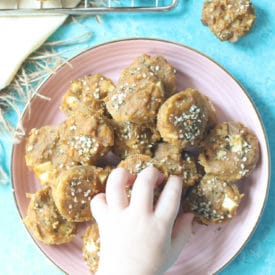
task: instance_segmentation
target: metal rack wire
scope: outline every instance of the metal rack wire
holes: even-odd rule
[[[0,2],[0,16],[9,16],[32,15],[44,15],[55,14],[88,15],[112,12],[161,12],[168,11],[176,7],[179,0],[82,0],[77,6],[72,8],[68,8],[67,5],[66,0],[32,0],[36,3],[37,7],[27,8],[21,7],[20,0],[16,0],[12,1],[9,1],[9,5],[12,5],[8,8],[2,8]],[[49,7],[48,4],[54,5],[54,7]],[[10,2],[14,2],[13,4]]]

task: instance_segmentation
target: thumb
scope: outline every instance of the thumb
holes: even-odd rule
[[[173,250],[176,255],[179,255],[183,248],[190,238],[192,234],[192,223],[194,216],[193,214],[189,213],[184,213],[178,217],[175,223],[172,233],[172,241],[171,245]]]

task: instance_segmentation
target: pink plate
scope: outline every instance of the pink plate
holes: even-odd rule
[[[270,159],[267,141],[263,125],[259,116],[250,98],[237,81],[219,65],[200,53],[184,46],[166,41],[143,39],[132,39],[107,43],[93,48],[77,56],[70,61],[71,66],[65,65],[59,69],[57,73],[50,76],[40,88],[39,93],[50,97],[51,101],[46,101],[36,96],[31,102],[31,117],[26,110],[22,119],[26,132],[35,127],[37,128],[49,124],[56,124],[65,118],[59,109],[61,98],[70,85],[70,81],[88,74],[100,73],[116,81],[121,70],[131,63],[135,57],[143,53],[147,53],[151,55],[162,55],[177,69],[178,90],[190,87],[197,89],[210,98],[216,107],[220,121],[237,120],[242,122],[250,128],[257,136],[260,143],[261,157],[257,167],[249,178],[242,183],[242,190],[245,195],[236,217],[230,222],[221,226],[207,226],[194,225],[194,236],[183,251],[178,261],[166,274],[182,274],[212,274],[220,270],[235,257],[245,244],[255,229],[263,210],[268,191],[270,172]],[[29,201],[24,194],[34,192],[41,187],[32,173],[27,169],[24,159],[24,142],[14,145],[11,166],[12,178],[15,194],[15,198],[21,217],[25,216]],[[58,246],[48,246],[36,241],[35,242],[52,261],[66,273],[71,275],[90,274],[81,256],[81,231],[78,235],[70,244]]]

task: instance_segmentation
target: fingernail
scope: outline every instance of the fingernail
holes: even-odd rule
[[[158,177],[157,184],[157,185],[161,185],[163,182],[165,178],[165,175],[164,174],[160,172]]]

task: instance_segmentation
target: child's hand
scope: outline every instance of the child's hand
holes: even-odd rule
[[[136,179],[123,168],[118,168],[112,171],[107,181],[106,194],[99,194],[92,199],[91,204],[92,212],[99,226],[101,248],[98,275],[151,275],[162,274],[174,263],[191,234],[192,214],[185,214],[179,217],[174,224],[178,213],[182,189],[182,182],[180,178],[175,176],[170,176],[155,207],[153,207],[153,195],[154,187],[161,182],[163,178],[160,172],[152,166],[139,173]],[[125,187],[134,182],[130,203],[126,193]]]

